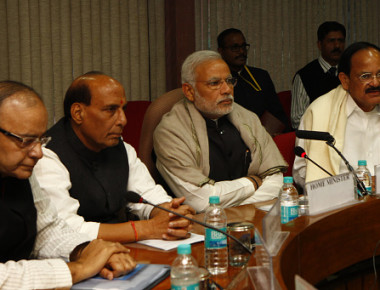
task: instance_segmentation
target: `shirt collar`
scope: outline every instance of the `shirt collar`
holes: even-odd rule
[[[328,63],[328,62],[324,60],[322,56],[319,56],[318,59],[318,61],[322,68],[325,74],[332,66]],[[338,66],[334,66],[334,67],[338,69]]]
[[[371,113],[376,114],[380,116],[380,106],[378,105],[376,105],[374,109],[370,112],[365,112],[362,110],[360,108],[353,99],[351,95],[348,93],[347,93],[348,95],[346,108],[347,110],[347,117],[351,117],[349,116],[352,115],[354,111],[358,112],[360,114],[364,114],[366,115]]]
[[[227,122],[228,120],[227,114],[217,119],[210,119],[206,117],[202,117],[205,119],[207,126],[213,128],[217,128],[221,126]]]

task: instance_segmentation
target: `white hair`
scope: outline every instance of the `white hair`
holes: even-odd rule
[[[207,61],[214,60],[222,59],[221,55],[217,52],[209,50],[200,50],[202,51],[197,51],[189,55],[185,60],[182,66],[181,74],[181,78],[182,84],[186,83],[190,83],[194,88],[194,82],[196,78],[195,71],[196,67],[201,64]]]

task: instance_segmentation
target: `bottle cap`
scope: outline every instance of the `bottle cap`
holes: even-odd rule
[[[219,204],[220,202],[220,200],[219,196],[210,196],[209,199],[209,203],[212,204]]]
[[[254,228],[254,224],[253,224],[249,222],[232,222],[227,224],[227,228],[229,231],[236,232],[242,232],[246,231],[251,230]]]
[[[287,176],[283,178],[283,182],[286,183],[293,183],[293,177],[289,176]]]
[[[358,165],[361,166],[366,166],[367,164],[366,160],[358,160]]]
[[[177,248],[177,253],[180,254],[191,254],[191,245],[189,244],[180,244]]]

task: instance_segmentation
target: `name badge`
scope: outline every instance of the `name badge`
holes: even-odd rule
[[[353,177],[351,173],[344,173],[342,174],[306,183],[306,189],[309,200],[309,211],[310,215],[314,215],[334,209],[356,202],[354,189],[355,190]]]

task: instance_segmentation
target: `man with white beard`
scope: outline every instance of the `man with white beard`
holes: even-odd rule
[[[222,207],[229,207],[277,198],[282,182],[282,172],[286,171],[287,166],[271,137],[261,124],[257,115],[234,103],[233,90],[236,80],[231,74],[229,67],[217,52],[209,51],[198,51],[187,57],[182,66],[182,87],[185,97],[176,104],[169,113],[164,116],[154,132],[154,149],[157,156],[157,168],[175,195],[186,197],[186,203],[190,205],[198,212],[204,211],[208,206],[208,200],[210,195],[219,195]]]

